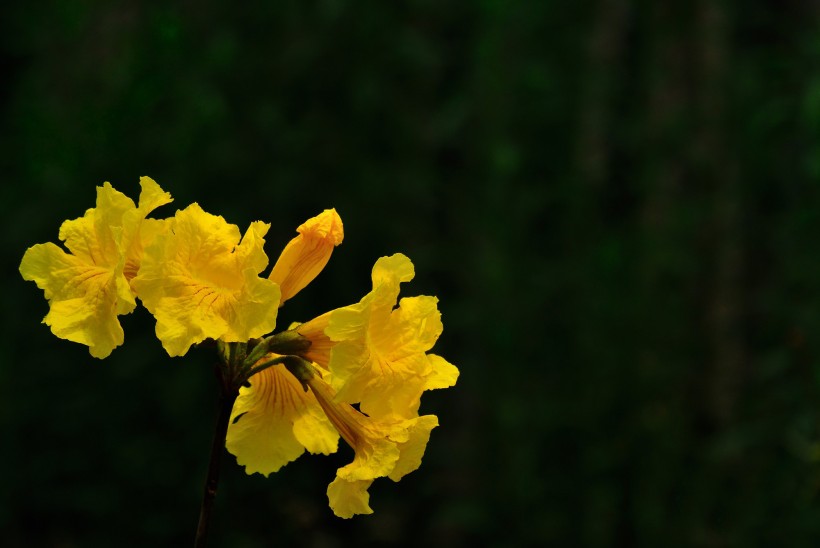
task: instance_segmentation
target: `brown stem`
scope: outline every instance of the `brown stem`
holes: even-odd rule
[[[218,486],[221,457],[225,444],[227,431],[233,406],[238,395],[238,389],[234,388],[224,377],[220,367],[217,372],[220,383],[221,392],[220,392],[218,413],[210,455],[207,477],[205,484],[195,542],[195,548],[202,548],[206,545],[208,527],[212,508]]]

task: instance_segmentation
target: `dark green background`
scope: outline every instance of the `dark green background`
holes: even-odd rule
[[[274,258],[302,221],[330,206],[343,216],[347,237],[321,276],[282,310],[280,326],[356,301],[369,289],[369,271],[377,257],[401,251],[412,258],[418,275],[404,293],[438,295],[446,329],[435,349],[462,369],[458,387],[425,395],[422,410],[440,417],[421,468],[398,484],[380,479],[371,490],[374,515],[346,521],[331,516],[324,489],[352,452],[326,457],[305,456],[269,478],[248,475],[226,456],[212,531],[213,547],[390,545],[441,546],[816,546],[820,541],[820,88],[820,11],[813,2],[499,1],[453,2],[185,2],[169,8],[148,2],[53,1],[7,4],[0,19],[2,119],[0,211],[4,273],[0,423],[0,544],[7,546],[183,546],[192,543],[214,416],[213,356],[202,348],[179,360],[165,357],[144,309],[122,319],[127,342],[103,362],[91,358],[84,347],[54,338],[40,321],[48,309],[40,291],[16,272],[24,250],[34,243],[56,240],[59,224],[94,205],[94,187],[105,181],[136,198],[139,175],[150,175],[175,196],[165,215],[194,201],[244,228],[257,218],[271,223],[268,252]]]

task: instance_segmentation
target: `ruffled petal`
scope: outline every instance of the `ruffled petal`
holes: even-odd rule
[[[96,207],[88,210],[83,217],[63,222],[59,231],[59,239],[65,242],[66,248],[75,256],[87,263],[94,265],[114,267],[124,259],[120,245],[123,216],[129,211],[136,209],[133,201],[106,182],[103,187],[97,187],[97,196]]]
[[[394,360],[373,350],[371,346],[357,341],[338,343],[331,351],[330,367],[334,386],[338,386],[337,398],[341,401],[356,403],[360,402],[362,411],[372,416],[382,416],[393,415],[407,418],[417,414],[426,379],[424,373],[429,371],[429,362],[424,353],[407,356],[400,360]]]
[[[235,301],[230,307],[223,310],[223,315],[229,319],[226,331],[219,337],[226,342],[242,342],[269,333],[275,328],[280,296],[280,291],[277,285],[259,276],[257,270],[249,268],[243,271],[244,284]]]
[[[373,512],[369,505],[369,495],[368,490],[373,480],[348,481],[337,477],[329,486],[327,492],[329,504],[335,515],[342,518],[351,518],[355,515],[364,514],[372,514]]]
[[[372,271],[371,277],[374,289],[382,287],[383,289],[377,293],[386,301],[391,301],[391,306],[395,303],[399,290],[399,284],[403,282],[408,282],[412,280],[415,274],[413,265],[409,258],[401,253],[398,253],[391,256],[378,259]]]
[[[427,446],[432,429],[438,426],[438,418],[434,415],[425,415],[402,424],[402,431],[390,433],[391,440],[396,442],[400,453],[400,457],[388,477],[394,481],[398,481],[405,475],[418,469]]]
[[[264,237],[270,228],[270,224],[259,221],[253,221],[244,236],[242,240],[235,250],[236,262],[241,268],[251,269],[258,274],[268,266],[268,258],[264,251]]]
[[[138,208],[131,209],[124,214],[122,224],[122,248],[125,254],[125,260],[124,273],[127,280],[132,280],[137,274],[140,266],[144,248],[152,242],[158,234],[170,229],[170,222],[166,220],[145,219],[153,210],[172,201],[170,193],[163,191],[157,183],[149,177],[141,177],[140,182],[141,190]]]
[[[157,208],[173,201],[171,194],[165,191],[150,177],[144,176],[140,178],[141,192],[139,198],[139,202],[138,209],[142,212],[144,217]]]
[[[375,344],[381,348],[389,348],[391,357],[395,359],[400,359],[406,356],[425,352],[432,348],[443,331],[440,313],[437,308],[438,298],[429,296],[418,296],[401,299],[396,310],[391,311],[389,318],[384,324],[372,326],[371,331]]]
[[[274,366],[260,372],[250,379],[250,387],[243,387],[234,406],[226,442],[227,450],[235,455],[239,464],[245,466],[248,474],[257,472],[267,475],[277,471],[283,466],[299,457],[306,449],[312,453],[329,454],[336,451],[338,446],[338,435],[312,395],[304,391],[301,384],[282,366]]]
[[[459,376],[459,370],[452,364],[440,356],[433,354],[427,354],[432,368],[432,374],[426,379],[425,390],[448,388],[455,385]]]

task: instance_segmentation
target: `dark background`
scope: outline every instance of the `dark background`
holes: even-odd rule
[[[106,181],[136,199],[139,175],[150,175],[176,198],[157,215],[168,215],[194,201],[245,229],[254,219],[272,222],[267,251],[273,260],[304,219],[335,206],[345,222],[346,239],[320,277],[282,309],[280,326],[356,301],[369,289],[369,272],[377,257],[401,251],[413,259],[418,275],[402,292],[438,295],[446,329],[435,349],[462,369],[458,387],[426,395],[421,409],[440,418],[421,468],[397,484],[379,479],[370,491],[375,514],[346,521],[332,517],[324,493],[336,470],[352,457],[348,448],[333,457],[305,456],[270,477],[249,476],[227,455],[212,528],[213,547],[390,545],[441,546],[816,546],[820,540],[820,252],[820,9],[815,2],[500,1],[452,2],[183,2],[171,7],[151,2],[52,1],[5,4],[0,21],[2,104],[0,212],[4,280],[0,412],[0,544],[7,546],[183,546],[192,543],[214,416],[213,355],[203,348],[170,360],[153,335],[153,321],[144,309],[122,318],[127,342],[103,362],[90,357],[85,347],[54,338],[40,321],[48,309],[40,291],[16,272],[27,246],[57,239],[59,224],[93,206],[96,186]]]

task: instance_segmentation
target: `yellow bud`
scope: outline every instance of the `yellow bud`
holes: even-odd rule
[[[342,221],[335,209],[329,209],[309,220],[297,228],[299,235],[291,240],[284,249],[273,268],[269,278],[280,286],[281,296],[280,306],[311,282],[321,271],[327,263],[335,246],[341,243],[344,235]]]

